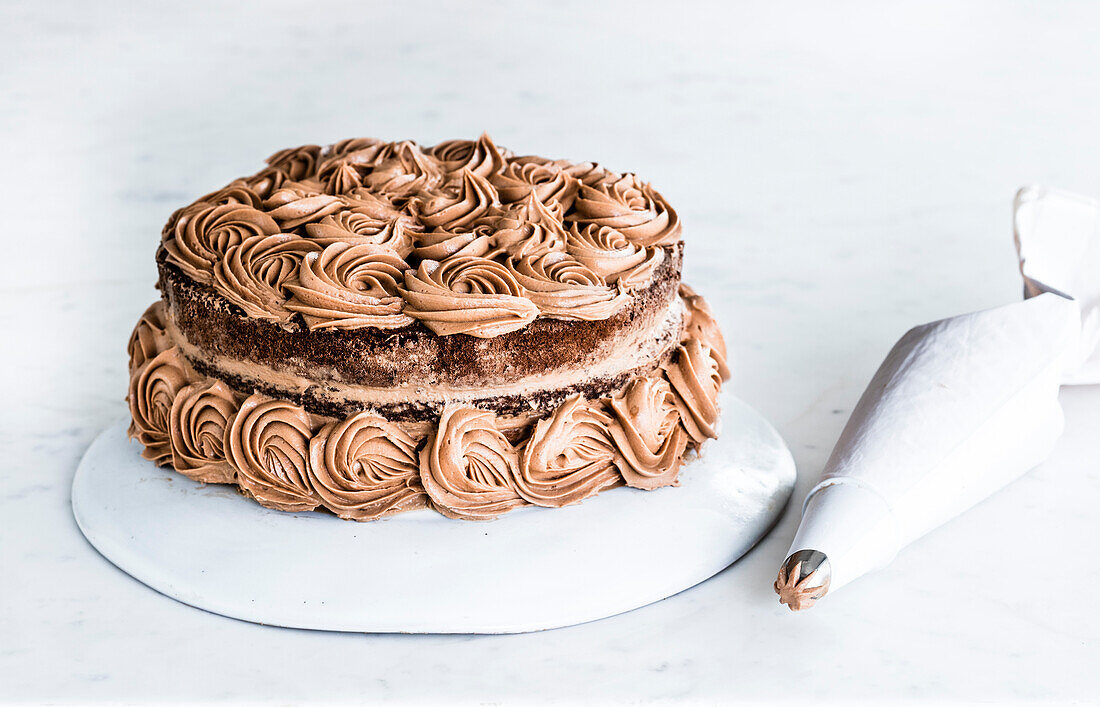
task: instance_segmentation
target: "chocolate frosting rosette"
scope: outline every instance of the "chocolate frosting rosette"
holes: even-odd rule
[[[448,405],[441,414],[437,432],[421,452],[421,476],[423,485],[438,511],[450,517],[477,520],[490,519],[525,504],[516,487],[515,478],[518,462],[516,451],[496,425],[494,414],[470,408]]]

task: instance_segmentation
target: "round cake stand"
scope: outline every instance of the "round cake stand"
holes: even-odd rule
[[[264,509],[228,486],[198,484],[140,458],[138,443],[127,440],[124,422],[108,428],[89,446],[73,481],[72,501],[75,519],[86,537],[108,560],[149,587],[194,607],[251,622],[288,627],[361,632],[445,633],[513,633],[560,627],[611,616],[666,598],[713,576],[747,552],[776,522],[792,491],[796,473],[791,455],[776,431],[747,405],[727,393],[723,400],[722,434],[682,469],[680,485],[649,492],[620,487],[564,509],[523,508],[489,522],[453,521],[426,509],[366,524],[344,521],[320,511],[292,514]]]

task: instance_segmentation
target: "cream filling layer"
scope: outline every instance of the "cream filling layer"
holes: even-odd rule
[[[654,327],[636,332],[617,343],[611,354],[599,362],[580,370],[573,370],[528,376],[506,384],[461,387],[448,385],[408,383],[389,387],[354,385],[322,377],[312,378],[261,364],[212,355],[188,341],[170,315],[166,329],[172,340],[189,360],[202,363],[214,371],[299,395],[309,390],[315,393],[322,389],[324,398],[331,401],[352,403],[366,407],[405,404],[441,405],[448,402],[471,404],[481,400],[505,396],[526,396],[583,384],[656,364],[666,352],[678,344],[684,317],[684,309],[681,298],[674,297]]]

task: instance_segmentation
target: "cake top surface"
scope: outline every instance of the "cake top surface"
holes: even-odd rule
[[[483,135],[475,140],[450,140],[428,148],[411,141],[387,142],[370,138],[347,139],[326,147],[309,145],[278,151],[257,174],[237,180],[175,212],[165,226],[159,258],[198,284],[208,286],[248,317],[271,321],[289,329],[338,330],[424,326],[441,337],[460,333],[486,339],[523,328],[539,316],[570,320],[604,320],[621,310],[648,282],[682,235],[678,215],[659,193],[632,173],[611,172],[594,163],[515,155]]]

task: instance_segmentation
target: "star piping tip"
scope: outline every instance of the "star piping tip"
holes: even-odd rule
[[[821,598],[827,594],[831,580],[831,566],[826,555],[820,552],[811,550],[802,550],[790,555],[780,569],[773,587],[779,597],[780,603],[788,606],[791,611],[800,611],[810,608]]]

